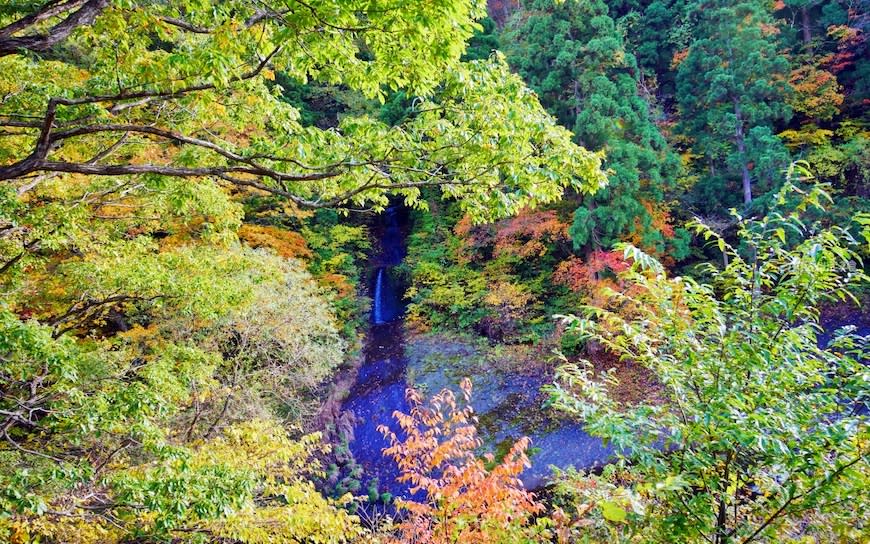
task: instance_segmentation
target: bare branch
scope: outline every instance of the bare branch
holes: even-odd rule
[[[213,29],[198,26],[178,18],[170,17],[160,17],[161,21],[189,32],[200,34],[207,34],[212,33]]]
[[[84,164],[95,164],[114,153],[117,149],[123,145],[129,136],[129,132],[124,132],[121,137],[112,144],[112,145],[100,152],[91,159]]]

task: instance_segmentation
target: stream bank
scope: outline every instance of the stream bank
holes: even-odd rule
[[[389,445],[377,428],[383,424],[398,432],[393,415],[394,411],[409,412],[405,395],[407,388],[414,387],[429,396],[447,387],[457,391],[460,380],[467,376],[473,383],[472,405],[479,420],[478,430],[484,443],[483,452],[504,453],[519,437],[528,436],[532,442],[530,457],[532,466],[520,475],[527,489],[538,490],[546,486],[553,467],[561,469],[595,470],[609,461],[614,451],[599,440],[587,434],[582,423],[568,419],[560,419],[558,414],[544,406],[546,399],[540,388],[552,382],[555,363],[544,350],[525,345],[502,345],[471,335],[439,333],[410,334],[404,324],[403,280],[397,270],[405,258],[407,235],[410,229],[407,211],[394,205],[378,218],[370,230],[379,248],[370,260],[367,286],[372,298],[370,324],[361,355],[351,369],[339,378],[341,395],[332,399],[331,410],[336,463],[329,467],[329,486],[338,496],[346,492],[369,496],[369,505],[388,507],[393,497],[411,497],[409,487],[396,481],[399,474],[396,464],[381,452]],[[838,312],[824,312],[822,324],[826,331],[848,324],[857,324],[860,331],[867,331],[867,320],[856,318],[853,308],[842,315]],[[643,394],[655,396],[655,388],[638,369],[621,369],[636,384],[645,384]],[[820,336],[820,342],[826,343],[830,332]]]
[[[552,370],[547,363],[528,364],[529,359],[491,345],[482,338],[430,334],[407,336],[404,325],[404,287],[397,271],[405,256],[405,242],[409,227],[407,210],[393,205],[381,215],[371,230],[379,249],[370,261],[369,288],[372,298],[370,327],[352,385],[346,387],[337,421],[339,441],[337,452],[345,468],[330,467],[333,478],[338,484],[337,492],[350,491],[357,495],[367,493],[372,502],[388,503],[394,497],[410,497],[409,487],[396,481],[399,474],[395,462],[381,454],[388,443],[377,429],[381,424],[398,431],[392,413],[397,410],[407,413],[409,409],[405,394],[408,387],[417,387],[429,396],[444,388],[457,390],[460,379],[469,376],[474,386],[472,405],[479,419],[479,431],[486,451],[501,453],[522,436],[532,438],[531,467],[520,476],[526,487],[535,490],[546,485],[552,467],[590,469],[603,465],[613,452],[600,441],[586,434],[581,423],[556,419],[551,411],[543,407],[545,399],[540,387],[550,382]]]

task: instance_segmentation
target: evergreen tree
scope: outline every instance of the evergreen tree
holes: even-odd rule
[[[673,75],[670,71],[670,64],[673,57],[674,47],[669,30],[675,17],[674,0],[654,0],[644,8],[633,27],[632,42],[636,45],[634,49],[640,65],[643,69],[651,71],[657,75],[660,83],[673,93]]]
[[[539,94],[542,102],[564,125],[573,128],[576,141],[590,148],[605,150],[611,171],[608,187],[593,197],[587,197],[575,214],[571,232],[575,248],[608,246],[629,236],[637,238],[644,246],[660,251],[665,249],[665,240],[660,219],[663,191],[680,166],[676,157],[651,119],[649,102],[640,92],[640,75],[635,57],[626,51],[622,28],[608,14],[608,5],[603,1],[553,3],[539,0],[531,3],[509,22],[503,41],[509,62]]]
[[[736,193],[731,184],[738,179],[743,205],[750,205],[754,191],[766,191],[788,159],[787,152],[773,131],[775,122],[788,120],[791,112],[785,102],[785,84],[789,67],[788,60],[777,52],[776,43],[777,30],[764,2],[753,0],[735,2],[723,0],[693,2],[689,7],[695,37],[677,71],[677,96],[683,132],[694,141],[693,151],[705,158],[709,172],[697,187],[708,211],[722,205],[729,206],[738,203],[728,196]]]

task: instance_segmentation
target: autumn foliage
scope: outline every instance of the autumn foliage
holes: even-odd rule
[[[306,259],[311,258],[312,253],[303,237],[298,233],[270,226],[244,224],[238,231],[239,238],[246,241],[248,245],[255,248],[266,247],[271,249],[284,258],[299,258]]]
[[[793,91],[793,95],[789,103],[794,110],[802,113],[811,118],[829,120],[836,115],[845,98],[841,92],[842,88],[834,74],[811,65],[803,65],[792,70],[789,83]]]
[[[598,291],[605,285],[614,286],[616,275],[628,269],[628,264],[624,259],[621,252],[615,251],[603,251],[599,250],[591,253],[585,261],[577,257],[572,257],[560,263],[553,277],[554,282],[569,287],[572,291],[590,293]]]
[[[453,392],[446,389],[437,394],[427,403],[418,391],[409,388],[407,395],[411,408],[408,414],[394,412],[404,439],[384,426],[379,429],[392,444],[383,452],[397,461],[401,474],[399,480],[410,484],[412,493],[424,493],[425,499],[399,499],[396,504],[409,515],[399,526],[399,535],[393,542],[427,544],[449,543],[480,544],[517,542],[529,537],[538,529],[530,525],[530,517],[544,508],[524,487],[517,476],[530,464],[526,453],[531,441],[525,437],[516,442],[501,461],[488,471],[485,463],[495,460],[490,453],[480,459],[475,452],[482,444],[475,427],[476,419],[469,403],[472,386],[470,380],[464,379],[460,385],[465,406],[461,408]]]
[[[827,33],[829,37],[837,41],[837,51],[825,59],[833,72],[838,73],[843,71],[853,66],[856,60],[856,55],[855,51],[860,49],[866,41],[866,37],[858,27],[847,25],[833,25],[828,28]],[[856,19],[855,14],[850,14],[850,20]]]
[[[559,220],[554,210],[532,212],[526,211],[513,218],[501,221],[495,237],[495,255],[508,254],[522,258],[530,258],[546,254],[554,243],[568,240],[568,225]]]
[[[554,245],[568,240],[568,224],[560,220],[555,210],[542,210],[536,211],[524,210],[518,216],[500,221],[490,226],[473,226],[470,216],[466,216],[458,222],[454,229],[455,234],[465,239],[466,249],[473,251],[482,247],[492,246],[494,256],[512,256],[521,259],[529,259],[542,256],[551,251]]]

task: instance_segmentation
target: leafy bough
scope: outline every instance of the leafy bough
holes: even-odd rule
[[[623,292],[609,291],[606,305],[584,309],[584,318],[565,317],[579,333],[604,345],[608,350],[648,368],[664,392],[661,401],[628,406],[616,402],[607,391],[614,374],[596,377],[589,362],[563,365],[550,392],[553,405],[586,421],[587,431],[611,441],[621,449],[637,482],[636,489],[650,502],[650,513],[644,520],[634,519],[654,539],[746,543],[783,534],[799,534],[806,519],[817,519],[816,531],[829,530],[843,537],[861,530],[867,505],[867,385],[870,375],[866,364],[868,340],[845,328],[826,346],[818,345],[820,305],[826,301],[854,301],[854,290],[866,284],[856,239],[844,228],[804,223],[805,212],[827,200],[823,185],[802,190],[789,181],[777,197],[778,208],[761,220],[738,218],[741,250],[698,222],[693,228],[728,255],[726,267],[706,266],[707,284],[685,277],[668,277],[661,265],[629,245],[621,248],[635,263],[623,278],[628,286]]]

